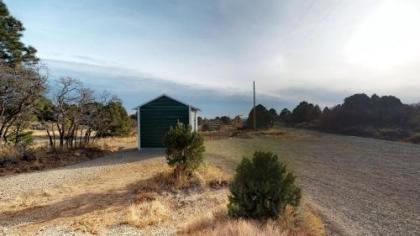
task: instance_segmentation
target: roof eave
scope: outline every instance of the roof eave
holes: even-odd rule
[[[133,109],[133,110],[137,110],[141,107],[161,97],[165,96],[171,99],[184,105],[188,106],[192,109],[196,111],[202,111],[199,108],[195,107],[181,101],[179,101],[179,100],[167,95],[168,94],[163,94],[159,96],[151,100],[150,100],[147,102],[137,106],[134,108]]]

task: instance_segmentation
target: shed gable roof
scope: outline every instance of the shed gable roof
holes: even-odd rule
[[[180,101],[169,96],[165,94],[163,94],[151,100],[136,107],[133,109],[138,109],[140,106],[140,108],[159,99],[165,97],[178,103],[182,104],[191,108],[191,110],[198,111],[200,111],[200,109],[196,107],[190,105],[186,103]]]

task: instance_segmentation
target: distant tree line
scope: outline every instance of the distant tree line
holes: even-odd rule
[[[393,140],[398,140],[405,139],[409,141],[416,141],[409,138],[416,138],[416,133],[420,132],[420,106],[404,104],[396,96],[379,96],[375,94],[370,97],[363,93],[353,95],[344,99],[344,102],[331,108],[326,107],[321,111],[319,106],[303,101],[291,111],[284,109],[279,113],[279,121],[287,125],[308,128],[312,128],[324,131],[338,133],[361,136],[383,138]]]

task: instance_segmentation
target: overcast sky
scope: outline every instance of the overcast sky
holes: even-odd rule
[[[247,114],[251,101],[251,87],[253,79],[257,82],[258,101],[274,108],[292,107],[302,100],[315,102],[323,106],[340,103],[344,97],[359,92],[396,95],[407,103],[420,102],[420,1],[398,0],[393,1],[373,0],[293,0],[287,1],[207,0],[169,0],[165,1],[97,0],[62,1],[50,0],[5,0],[11,13],[25,24],[24,41],[38,49],[38,55],[51,69],[51,79],[66,75],[82,79],[87,85],[101,90],[105,89],[120,95],[128,109],[162,93],[167,93],[200,107],[204,115],[237,114]]]

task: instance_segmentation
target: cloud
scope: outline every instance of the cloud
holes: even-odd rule
[[[186,85],[157,78],[150,76],[136,74],[127,70],[72,62],[52,60],[44,60],[50,70],[50,80],[54,80],[62,76],[70,76],[81,80],[87,86],[98,92],[107,91],[117,95],[123,100],[125,107],[129,110],[140,104],[164,93],[177,98],[190,104],[199,107],[202,111],[202,115],[211,117],[213,116],[228,115],[232,116],[241,115],[247,115],[252,105],[252,93],[239,93],[232,89],[226,89],[222,90],[200,86],[196,86]],[[261,94],[258,97],[258,103],[261,103],[268,107],[273,107],[277,109],[291,106],[292,102],[267,95]]]
[[[178,96],[200,102],[209,114],[224,113],[246,113],[249,108],[252,81],[256,81],[259,101],[278,109],[305,100],[318,103],[322,106],[340,103],[345,96],[355,93],[393,94],[408,102],[418,100],[420,66],[418,61],[408,65],[400,65],[390,68],[379,66],[380,70],[349,61],[347,46],[370,17],[384,2],[358,0],[337,2],[300,0],[288,1],[267,0],[258,2],[249,0],[183,1],[105,1],[94,0],[81,3],[47,0],[41,4],[20,0],[6,1],[12,13],[21,16],[26,28],[25,40],[38,49],[40,58],[48,59],[53,76],[71,75],[84,80],[86,84],[97,89],[113,90],[125,100],[129,106],[164,92],[173,93]],[[414,0],[412,6],[420,6]],[[380,55],[386,55],[386,48]],[[412,53],[406,49],[404,53]],[[376,46],[382,45],[370,42]]]

